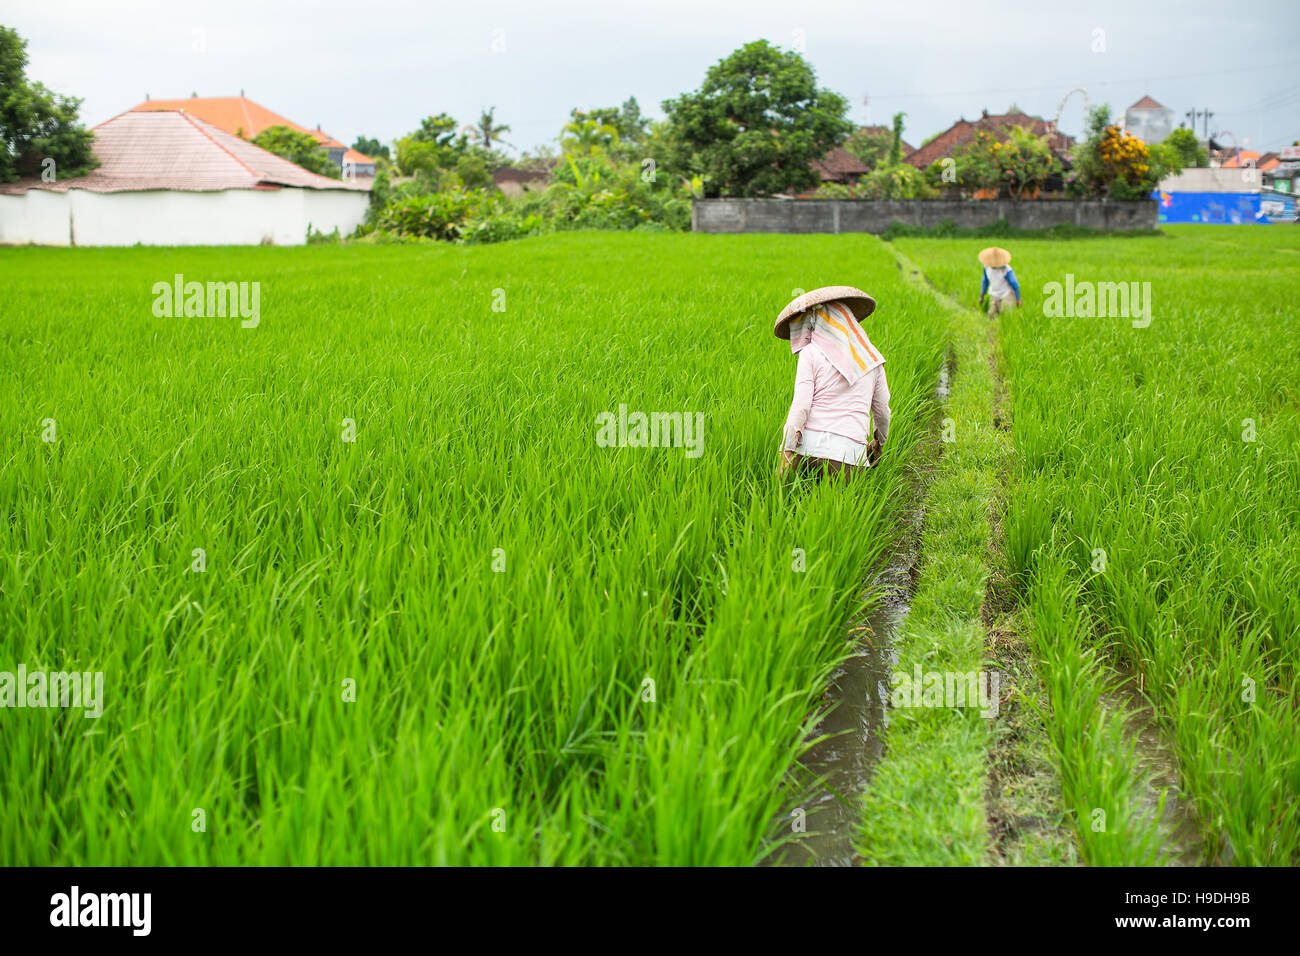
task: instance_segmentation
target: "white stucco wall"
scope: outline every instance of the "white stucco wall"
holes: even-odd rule
[[[1162,179],[1158,188],[1167,192],[1212,192],[1247,193],[1260,191],[1263,175],[1257,170],[1249,168],[1188,168]]]
[[[16,195],[0,194],[0,243],[33,243],[58,245],[68,245],[69,227],[69,210],[65,195],[41,190],[30,190],[24,194]]]
[[[33,189],[19,195],[0,195],[0,242],[87,246],[152,245],[252,245],[269,242],[279,245],[304,244],[309,227],[329,234],[337,227],[341,235],[348,236],[364,219],[369,201],[368,192],[282,188],[207,192],[155,191],[100,193],[74,189],[61,193]]]

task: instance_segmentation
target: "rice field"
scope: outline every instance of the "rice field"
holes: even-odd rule
[[[1025,307],[1000,319],[1001,362],[1009,397],[1014,463],[1006,510],[1005,543],[1008,572],[1017,583],[1052,704],[1051,730],[1070,812],[1087,862],[1144,864],[1170,862],[1171,836],[1153,807],[1142,808],[1140,764],[1107,692],[1122,681],[1149,711],[1177,761],[1178,793],[1186,802],[1199,840],[1192,862],[1243,865],[1300,864],[1300,737],[1296,733],[1300,628],[1300,369],[1299,317],[1292,293],[1300,274],[1300,234],[1288,228],[1174,227],[1164,237],[1062,242],[1018,241],[1013,246]],[[1045,300],[1069,275],[1076,288],[1106,282],[1149,282],[1150,315],[1045,318]],[[900,243],[942,290],[971,301],[978,278],[968,242],[907,240]]]
[[[843,622],[863,604],[862,574],[891,543],[891,517],[907,486],[909,451],[922,439],[944,344],[944,321],[898,279],[891,255],[874,240],[575,235],[487,247],[2,251],[9,307],[0,344],[0,423],[7,447],[0,483],[4,666],[104,673],[104,715],[33,709],[0,710],[0,860],[37,864],[756,864],[778,840],[793,767],[831,671],[850,651]],[[773,472],[795,364],[770,323],[792,292],[849,276],[886,295],[876,328],[888,351],[895,417],[888,463],[855,495],[784,486]],[[153,287],[179,273],[188,280],[260,281],[260,322],[246,329],[238,318],[155,317]],[[598,420],[621,411],[699,416],[702,425],[675,447],[603,447]]]
[[[802,765],[838,667],[856,652],[850,624],[882,598],[869,584],[917,506],[926,510],[916,606],[897,646],[978,667],[990,587],[1005,580],[1015,626],[1032,652],[1046,708],[1039,741],[1053,768],[1048,811],[1085,863],[1168,863],[1173,837],[1113,695],[1132,676],[1177,760],[1177,796],[1191,808],[1199,863],[1300,863],[1296,656],[1300,634],[1300,466],[1295,288],[1300,244],[1285,228],[1174,230],[1158,238],[1020,241],[1011,246],[1026,305],[993,327],[937,300],[933,287],[974,305],[978,240],[879,241],[869,236],[558,235],[490,246],[0,250],[7,314],[0,328],[0,671],[103,673],[102,716],[71,707],[0,708],[0,864],[757,865],[800,836],[787,817],[815,785]],[[796,291],[845,282],[870,290],[881,303],[868,328],[887,359],[894,417],[883,463],[849,489],[777,479],[775,465],[795,364],[770,322]],[[981,798],[996,729],[964,712],[891,720],[885,762],[860,800],[859,863],[980,863],[990,854]],[[1044,317],[1041,289],[1069,273],[1081,281],[1150,281],[1151,321]],[[158,308],[157,286],[182,281],[258,284],[258,321]],[[946,356],[956,383],[947,407],[934,389]],[[956,441],[940,440],[945,416],[957,419]],[[896,251],[916,265],[921,281],[899,269]],[[940,800],[935,779],[965,796]]]

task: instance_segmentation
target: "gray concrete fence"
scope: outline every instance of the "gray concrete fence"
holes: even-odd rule
[[[944,199],[921,200],[759,199],[710,199],[693,201],[692,230],[705,233],[830,233],[855,232],[882,233],[893,223],[934,228],[949,219],[957,228],[979,228],[1005,218],[1011,228],[1031,230],[1069,224],[1102,230],[1132,231],[1153,230],[1159,226],[1156,200],[1123,201],[1107,200],[966,200]]]

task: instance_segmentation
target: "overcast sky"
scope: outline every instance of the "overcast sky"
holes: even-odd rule
[[[359,133],[389,141],[415,128],[423,116],[446,110],[464,124],[489,105],[513,131],[505,137],[520,151],[553,140],[571,108],[616,105],[633,94],[648,114],[661,117],[660,101],[698,87],[707,68],[744,42],[760,38],[805,52],[822,84],[849,97],[857,122],[886,123],[893,111],[907,112],[905,137],[915,145],[963,115],[1004,111],[1009,104],[1050,119],[1067,90],[1081,85],[1092,102],[1108,102],[1120,112],[1147,92],[1181,116],[1194,107],[1214,110],[1210,129],[1230,130],[1247,148],[1271,150],[1300,138],[1300,6],[1293,0],[1189,2],[978,3],[941,0],[910,2],[659,0],[637,4],[605,0],[467,0],[463,2],[223,0],[0,0],[0,21],[29,40],[29,76],[60,92],[84,98],[82,117],[92,126],[145,99],[245,94],[303,126],[320,126],[350,144]],[[1061,117],[1063,131],[1079,133],[1083,100],[1075,95]]]

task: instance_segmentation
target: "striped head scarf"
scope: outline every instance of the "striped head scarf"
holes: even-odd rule
[[[789,325],[791,349],[796,354],[810,343],[817,344],[837,371],[844,377],[850,386],[868,372],[884,364],[884,360],[870,342],[851,308],[839,301],[830,301],[816,306],[791,320]]]

